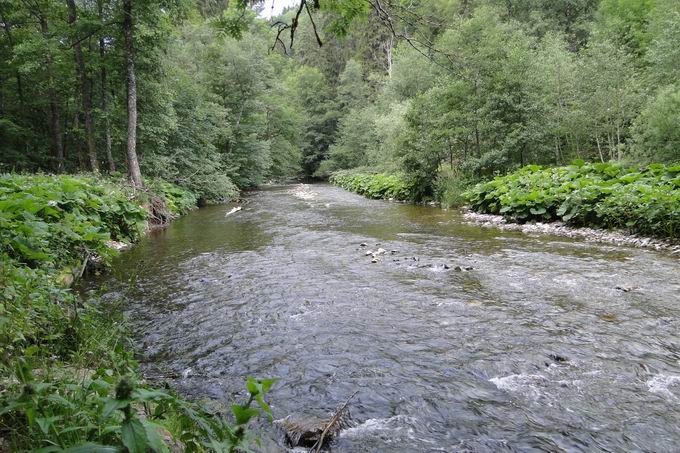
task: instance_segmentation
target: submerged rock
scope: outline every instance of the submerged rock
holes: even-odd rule
[[[639,289],[639,287],[635,286],[627,286],[624,285],[620,286],[616,286],[615,289],[624,292],[630,292],[634,290]]]

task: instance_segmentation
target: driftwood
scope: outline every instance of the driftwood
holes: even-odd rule
[[[284,430],[287,442],[293,447],[303,447],[310,448],[310,452],[319,452],[327,442],[337,436],[341,429],[351,426],[351,423],[347,415],[347,407],[351,399],[358,393],[354,392],[335,412],[330,419],[325,419],[313,417],[296,417],[290,416],[274,422]]]
[[[341,428],[341,423],[342,415],[350,401],[358,392],[356,390],[336,412],[330,420],[323,431],[317,443],[313,446],[311,450],[317,453],[321,450],[322,446],[323,446],[325,437],[330,433],[332,433],[332,438]]]
[[[239,206],[232,208],[230,211],[225,214],[225,218],[226,217],[237,212],[242,210],[242,207],[240,206]]]

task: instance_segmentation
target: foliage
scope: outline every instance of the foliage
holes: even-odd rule
[[[435,198],[440,201],[442,208],[448,208],[459,207],[465,204],[467,200],[465,199],[464,194],[470,186],[469,180],[458,170],[454,168],[448,168],[444,167],[439,173],[435,182]]]
[[[171,214],[175,216],[180,216],[186,214],[196,208],[199,200],[196,194],[184,188],[175,185],[160,179],[155,179],[150,181],[146,182],[146,186],[154,193],[163,198]]]
[[[132,201],[132,194],[113,184],[97,183],[94,177],[2,175],[0,179],[0,244],[2,252],[21,263],[35,267],[45,265],[57,268],[81,263],[84,257],[97,255],[103,258],[109,258],[111,253],[105,242],[109,239],[121,241],[134,241],[139,238],[146,220],[146,212],[137,204]]]
[[[369,173],[350,171],[340,171],[332,174],[329,179],[330,182],[343,188],[367,197],[379,199],[412,200],[413,185],[401,174]]]
[[[619,164],[588,164],[578,161],[567,167],[545,168],[532,165],[515,172],[475,186],[464,194],[474,210],[485,213],[505,215],[521,222],[533,220],[544,221],[561,220],[571,225],[626,229],[630,232],[661,237],[680,238],[680,166],[667,166],[656,164],[641,168],[629,167]]]
[[[207,412],[198,405],[181,400],[168,391],[151,388],[139,381],[119,309],[101,303],[85,304],[68,287],[84,268],[82,261],[95,255],[105,259],[115,253],[105,244],[108,239],[134,241],[140,237],[146,214],[135,194],[112,182],[100,182],[89,176],[38,176],[4,175],[0,181],[0,238],[2,246],[0,262],[0,435],[11,450],[40,449],[54,451],[71,448],[81,451],[169,451],[169,447],[179,445],[187,451],[240,451],[252,443],[252,434],[246,429],[250,420],[260,414],[254,403],[266,414],[272,414],[263,398],[274,381],[249,379],[247,386],[250,397],[244,404],[234,404],[231,409],[233,419]],[[151,186],[159,190],[177,214],[196,202],[195,195],[163,181],[153,181]]]

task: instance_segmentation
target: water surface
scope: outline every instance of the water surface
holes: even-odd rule
[[[357,389],[358,393],[349,407],[357,426],[343,432],[332,448],[336,452],[541,451],[674,451],[680,443],[680,261],[665,253],[545,236],[534,236],[464,225],[459,214],[432,208],[369,200],[327,185],[276,186],[251,193],[242,211],[225,217],[231,206],[207,207],[184,217],[119,257],[108,280],[109,297],[126,297],[144,372],[151,378],[165,380],[187,396],[225,401],[241,398],[246,376],[280,378],[270,396],[275,419],[291,414],[325,416]],[[286,451],[273,429],[263,446],[266,451]],[[365,253],[380,247],[388,251],[376,264]]]

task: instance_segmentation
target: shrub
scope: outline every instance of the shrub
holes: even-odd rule
[[[403,174],[369,173],[357,172],[350,170],[346,170],[333,173],[329,179],[330,182],[345,189],[365,196],[369,198],[380,199],[409,200],[412,199],[413,187]]]
[[[0,177],[0,247],[9,257],[27,265],[34,266],[45,264],[60,267],[80,263],[85,256],[99,255],[104,258],[110,257],[112,251],[105,245],[108,239],[134,241],[138,239],[143,231],[147,213],[122,189],[113,185],[97,182],[92,177],[4,175]]]
[[[167,391],[161,391],[140,383],[119,312],[109,306],[84,304],[68,286],[90,256],[97,255],[107,260],[115,253],[105,243],[110,239],[132,241],[138,239],[143,231],[147,214],[131,189],[85,176],[38,176],[6,175],[0,178],[0,437],[10,451],[37,449],[48,452],[74,447],[74,451],[168,451],[168,443],[178,443],[187,451],[241,451],[253,440],[245,427],[261,410],[251,407],[254,402],[266,413],[271,413],[263,398],[274,381],[249,379],[247,386],[250,397],[246,404],[233,404],[231,420],[205,411],[198,405],[186,402]],[[153,183],[176,213],[186,212],[197,200],[191,193],[161,181]]]
[[[150,190],[164,199],[167,207],[173,216],[180,216],[186,214],[197,207],[198,201],[198,196],[194,193],[186,189],[160,179],[155,179],[147,182],[147,186]]]
[[[592,226],[610,228],[624,228],[634,233],[674,238],[680,237],[680,165],[670,166],[655,164],[642,168],[627,167],[620,164],[606,163],[586,164],[580,160],[569,166],[550,168],[543,168],[535,165],[524,167],[518,171],[475,186],[464,194],[473,209],[480,212],[504,215],[520,222],[533,220],[544,221],[560,220],[575,226]]]
[[[461,172],[454,169],[447,168],[440,170],[435,183],[435,196],[441,203],[442,207],[449,208],[462,206],[466,201],[464,194],[470,184],[467,178],[464,177]]]

